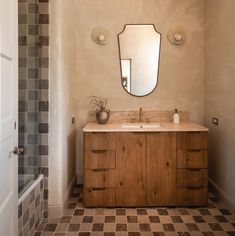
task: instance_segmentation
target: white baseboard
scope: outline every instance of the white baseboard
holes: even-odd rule
[[[75,182],[76,182],[77,178],[76,173],[72,180],[64,195],[63,199],[63,203],[61,206],[60,204],[56,205],[49,205],[48,208],[48,215],[49,213],[48,217],[51,218],[59,218],[63,216],[64,205],[65,205],[69,197],[71,191],[73,187]]]
[[[74,177],[73,177],[71,182],[64,196],[63,201],[63,205],[65,205],[69,198],[71,192],[74,186],[77,179],[77,175],[75,173]]]
[[[59,218],[63,216],[63,205],[58,205],[50,206],[49,204],[48,209],[48,218]]]
[[[83,184],[83,171],[77,171],[77,184]]]
[[[222,189],[211,179],[209,177],[209,183],[216,192],[218,197],[219,197],[220,200],[228,209],[229,210],[234,214],[235,214],[235,203],[233,199]]]

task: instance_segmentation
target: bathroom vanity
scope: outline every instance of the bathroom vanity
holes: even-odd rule
[[[86,207],[141,206],[196,206],[207,205],[208,183],[208,129],[194,123],[186,122],[177,125],[167,122],[158,126],[153,124],[148,126],[141,125],[137,126],[126,124],[113,123],[105,125],[101,125],[94,123],[89,123],[83,128],[84,136],[84,203]]]

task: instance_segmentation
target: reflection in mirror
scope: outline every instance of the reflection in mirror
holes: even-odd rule
[[[160,44],[161,34],[156,31],[154,25],[125,25],[124,30],[118,35],[119,47],[120,60],[121,70],[121,80],[123,88],[129,93],[136,96],[143,96],[147,95],[152,92],[155,88],[157,84],[158,78],[159,57],[160,51]]]
[[[131,59],[121,59],[122,76],[122,84],[124,88],[128,91],[130,91],[130,87],[131,75]]]

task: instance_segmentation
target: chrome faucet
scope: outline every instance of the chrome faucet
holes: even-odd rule
[[[139,112],[139,117],[138,122],[141,123],[142,121],[142,117],[143,109],[144,108],[140,107]]]

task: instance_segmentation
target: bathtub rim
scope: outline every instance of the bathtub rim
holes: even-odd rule
[[[40,183],[40,182],[43,178],[44,177],[43,174],[39,174],[41,175],[38,175],[37,180],[36,178],[33,182],[28,188],[18,199],[18,205],[20,205],[26,198],[30,193],[36,186],[36,185]]]

